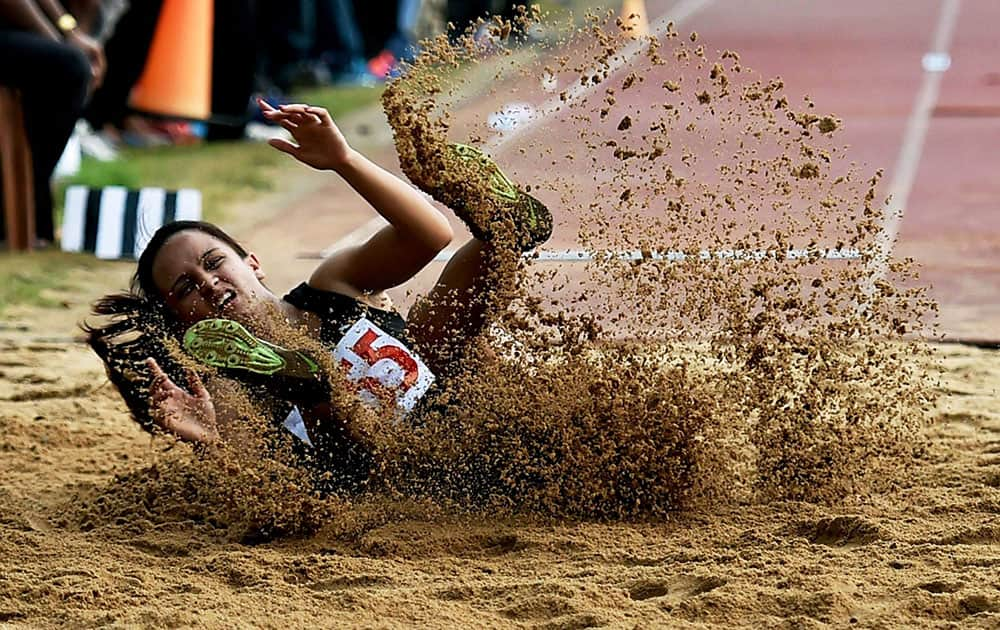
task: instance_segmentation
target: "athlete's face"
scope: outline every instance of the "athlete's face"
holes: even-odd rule
[[[188,324],[214,317],[246,322],[251,319],[267,290],[262,283],[264,274],[255,255],[239,256],[229,245],[209,234],[196,230],[185,230],[169,238],[157,254],[153,262],[152,275],[161,296],[179,321]]]

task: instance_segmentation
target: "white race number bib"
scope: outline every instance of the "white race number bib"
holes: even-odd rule
[[[435,380],[435,376],[419,357],[401,342],[366,318],[361,318],[348,331],[338,343],[333,353],[334,358],[344,370],[348,379],[357,389],[358,396],[367,404],[377,408],[386,403],[394,405],[402,418],[413,409]]]

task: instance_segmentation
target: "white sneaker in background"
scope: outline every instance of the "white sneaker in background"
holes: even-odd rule
[[[84,155],[103,162],[113,161],[118,158],[118,153],[116,148],[102,136],[94,131],[86,121],[81,120],[76,123],[74,136],[78,137],[80,148]]]
[[[53,172],[53,176],[57,178],[68,177],[75,175],[79,172],[82,160],[80,136],[76,129],[67,142]]]
[[[246,139],[254,141],[266,141],[275,138],[282,138],[288,140],[292,139],[289,133],[282,128],[253,121],[250,121],[245,128],[244,135]]]

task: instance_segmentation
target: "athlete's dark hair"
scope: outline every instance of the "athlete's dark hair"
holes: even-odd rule
[[[154,422],[149,412],[149,388],[151,376],[145,362],[146,358],[153,358],[174,382],[184,388],[187,384],[185,370],[167,349],[168,339],[176,339],[177,323],[160,294],[153,278],[153,263],[162,246],[177,233],[190,230],[206,233],[227,244],[242,258],[249,254],[236,240],[215,225],[199,221],[178,221],[164,225],[154,233],[140,256],[128,292],[105,295],[92,306],[93,314],[110,318],[105,323],[97,325],[82,324],[88,343],[105,364],[109,380],[120,392],[135,420],[147,431],[153,431]]]

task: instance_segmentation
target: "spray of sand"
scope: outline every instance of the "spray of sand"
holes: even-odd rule
[[[312,530],[325,519],[347,517],[350,501],[364,501],[383,517],[400,498],[468,508],[605,518],[654,516],[722,501],[829,500],[873,488],[877,479],[890,479],[909,458],[932,397],[922,336],[933,310],[907,261],[892,261],[884,274],[877,239],[885,205],[878,197],[879,172],[866,173],[836,140],[843,121],[785,90],[782,80],[759,78],[732,50],[710,55],[695,34],[682,38],[673,30],[638,42],[609,16],[590,16],[582,27],[545,41],[527,42],[537,12],[512,25],[495,20],[460,37],[430,40],[414,64],[388,86],[383,99],[404,172],[418,185],[444,187],[469,199],[486,199],[485,183],[448,164],[447,141],[480,143],[494,130],[451,114],[464,84],[487,67],[497,101],[543,79],[564,102],[557,112],[494,155],[514,178],[555,211],[558,238],[594,253],[591,262],[561,265],[497,255],[490,299],[492,334],[470,343],[457,374],[447,380],[431,410],[407,425],[365,411],[338,395],[332,403],[342,414],[354,414],[356,427],[373,449],[378,470],[365,498],[319,498],[307,471],[287,463],[289,444],[259,402],[268,396],[233,387],[245,411],[241,432],[260,437],[193,463],[158,464],[84,501],[85,518],[111,518],[129,506],[157,504],[162,511],[198,505],[243,532],[295,533]],[[294,330],[278,342],[327,354]],[[622,71],[613,71],[628,45],[643,51]],[[572,86],[591,86],[575,96]]]

